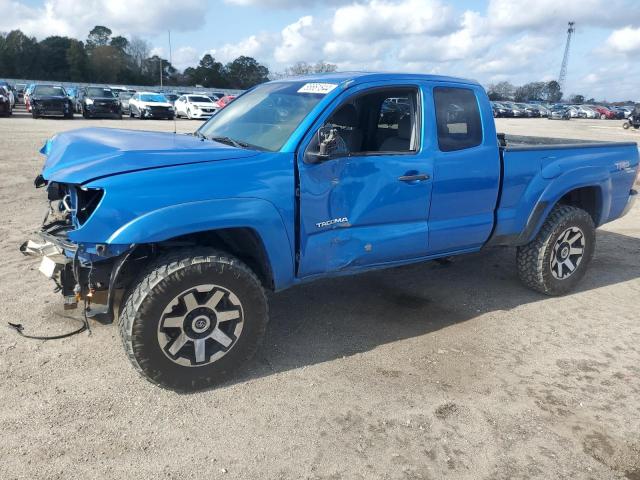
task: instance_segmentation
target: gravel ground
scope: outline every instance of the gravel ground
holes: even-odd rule
[[[151,386],[130,368],[114,326],[92,325],[93,333],[51,342],[24,340],[6,327],[0,327],[0,479],[172,478],[287,479],[640,479],[640,326],[637,303],[640,296],[640,207],[636,207],[628,216],[599,230],[596,256],[577,292],[562,298],[545,298],[519,285],[512,249],[497,249],[456,259],[450,265],[422,264],[297,287],[270,297],[272,318],[265,344],[254,361],[232,383],[204,393],[180,395]],[[16,247],[39,224],[45,207],[42,192],[31,187],[43,161],[37,150],[53,133],[90,124],[171,131],[172,122],[35,120],[19,114],[0,121],[0,204],[3,221],[0,227],[0,320],[22,323],[31,334],[54,334],[76,327],[78,314],[68,318],[49,282],[37,271],[37,261],[22,257]],[[640,133],[623,131],[619,121],[499,120],[499,130],[507,133],[612,140],[640,140]],[[198,122],[177,121],[178,132],[192,131]]]

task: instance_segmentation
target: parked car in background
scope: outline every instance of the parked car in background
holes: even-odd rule
[[[19,103],[24,103],[24,93],[27,86],[27,84],[21,83],[17,83],[15,86],[15,90],[17,95],[16,102]]]
[[[74,112],[72,103],[63,87],[59,85],[45,84],[37,84],[34,88],[29,98],[30,104],[30,108],[33,118],[48,116],[61,116],[67,119],[73,119]]]
[[[510,109],[511,113],[510,117],[511,116],[516,117],[525,117],[527,116],[525,110],[517,105],[516,103],[512,102],[508,101],[510,102],[502,102],[502,106],[503,105]]]
[[[120,102],[115,96],[110,88],[97,86],[90,86],[83,88],[80,92],[80,102],[81,112],[84,118],[103,117],[109,117],[122,119],[122,112]]]
[[[27,112],[30,112],[31,110],[30,98],[34,88],[35,88],[35,84],[29,84],[25,90],[24,95],[25,109],[26,107]]]
[[[225,107],[235,99],[237,97],[234,95],[225,95],[216,102],[215,102],[218,108],[221,109]]]
[[[81,113],[80,99],[80,95],[81,87],[70,87],[66,88],[67,94],[70,99],[71,99],[73,107],[75,113]]]
[[[635,129],[640,129],[640,104],[637,104],[631,112],[624,123],[623,126],[624,129],[634,128]]]
[[[3,80],[0,80],[0,87],[5,87],[6,92],[5,93],[5,94],[9,100],[12,110],[15,106],[16,102],[16,95],[15,97],[13,86],[11,85],[7,82]]]
[[[508,110],[505,106],[498,102],[493,101],[495,102],[491,102],[493,114],[493,116],[497,118],[500,117],[505,117],[509,116],[508,114]]]
[[[588,106],[584,105],[578,105],[574,107],[578,110],[578,111],[582,118],[592,119],[599,118],[599,114],[592,108]]]
[[[538,110],[539,112],[539,116],[545,118],[549,116],[550,111],[548,107],[544,105],[540,104],[536,104],[535,106]]]
[[[163,94],[168,101],[175,107],[175,103],[176,101],[180,96],[180,95],[173,93],[163,93]]]
[[[202,119],[211,117],[219,108],[212,99],[204,95],[182,95],[174,103],[176,117],[185,116],[190,119]]]
[[[130,92],[130,91],[127,87],[123,86],[108,86],[108,87],[112,92],[115,97],[117,97],[122,93]]]
[[[632,113],[634,110],[634,106],[623,106],[618,108],[624,111],[624,118],[629,118],[629,117]]]
[[[11,90],[6,86],[0,84],[0,115],[8,116],[12,114],[13,106],[9,95]]]
[[[572,118],[571,114],[570,109],[562,106],[558,107],[556,106],[551,109],[548,118],[550,120],[569,120]]]
[[[173,106],[163,94],[152,92],[136,92],[129,101],[129,105],[130,109],[129,114],[132,118],[137,117],[141,119],[153,118],[168,119],[173,119],[175,115],[175,111]]]
[[[128,91],[126,92],[120,92],[117,96],[117,98],[120,103],[121,110],[123,114],[127,114],[127,116],[130,112],[130,109],[129,102],[132,97],[135,94]]]
[[[614,112],[616,120],[617,119],[624,119],[627,117],[626,112],[622,107],[614,106],[610,106],[609,109],[610,110]]]
[[[606,119],[614,119],[616,118],[616,114],[614,112],[603,106],[595,106],[594,108],[597,112],[599,114],[599,118],[603,120]]]

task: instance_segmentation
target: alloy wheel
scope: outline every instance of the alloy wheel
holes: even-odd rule
[[[585,248],[585,236],[582,230],[577,227],[568,227],[557,239],[553,249],[550,261],[551,265],[551,272],[554,278],[558,280],[563,280],[569,277],[576,271],[582,260]]]
[[[157,336],[159,344],[165,355],[172,361],[182,366],[196,367],[210,364],[220,359],[234,347],[242,332],[244,315],[241,302],[234,293],[223,287],[216,285],[200,285],[177,295],[166,307],[159,322]]]

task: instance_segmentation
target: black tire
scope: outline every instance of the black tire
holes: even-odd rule
[[[258,278],[244,263],[226,253],[206,248],[176,250],[160,257],[144,271],[128,292],[119,319],[120,334],[129,359],[138,372],[151,382],[167,389],[182,392],[190,392],[208,388],[227,380],[240,366],[254,355],[262,341],[268,320],[268,306],[265,292]],[[204,340],[205,363],[198,366],[195,354],[197,340],[192,340],[193,330],[187,333],[188,325],[195,325],[200,315],[196,316],[220,290],[226,291],[223,302],[226,310],[230,307],[238,312],[237,320],[228,321],[222,320],[216,306],[212,308],[210,330],[226,328],[227,340],[233,338],[233,343],[227,347],[210,339]],[[167,316],[174,319],[181,316],[167,314],[165,309],[173,307],[173,311],[182,309],[183,319],[179,320],[181,327],[167,327]],[[187,343],[183,341],[172,360],[170,351],[182,335],[188,338]],[[198,310],[189,310],[188,295],[192,298]],[[213,287],[209,293],[194,290],[198,287]],[[214,360],[212,356],[226,350],[219,359]],[[179,365],[176,361],[192,362],[188,365]],[[238,303],[230,304],[232,293]],[[183,356],[194,356],[190,361]],[[165,340],[165,345],[161,345],[161,337]],[[241,323],[240,333],[235,336]]]
[[[594,253],[596,241],[594,221],[586,211],[576,207],[564,205],[556,205],[549,215],[535,239],[526,245],[517,248],[517,266],[520,279],[526,286],[536,291],[552,296],[562,295],[572,290],[584,275]],[[574,257],[568,257],[575,269],[565,278],[560,279],[556,277],[557,272],[552,271],[552,262],[558,253],[553,251],[561,238],[570,228],[577,229],[583,234],[584,242],[582,256],[578,259]]]
[[[32,112],[32,117],[33,119],[37,119],[39,117],[37,113],[32,109],[31,114]]]

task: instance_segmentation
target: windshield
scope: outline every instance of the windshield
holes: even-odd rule
[[[141,101],[151,103],[168,103],[168,102],[164,95],[160,94],[141,94],[140,97]]]
[[[212,103],[212,101],[209,97],[201,96],[189,96],[188,99],[191,102],[208,103]]]
[[[85,94],[89,97],[93,97],[114,98],[113,93],[111,89],[102,88],[98,87],[93,87],[91,88],[87,88],[87,93]]]
[[[326,94],[316,93],[303,82],[282,82],[262,85],[239,97],[215,115],[205,124],[200,128],[199,133],[210,139],[217,137],[227,137],[241,143],[270,151],[276,151],[281,148],[293,132],[314,107]]]
[[[59,86],[54,86],[40,85],[35,87],[34,92],[35,95],[48,96],[66,96],[65,90]]]
[[[127,100],[131,98],[132,97],[132,93],[120,92],[118,96],[119,99],[123,100]]]

